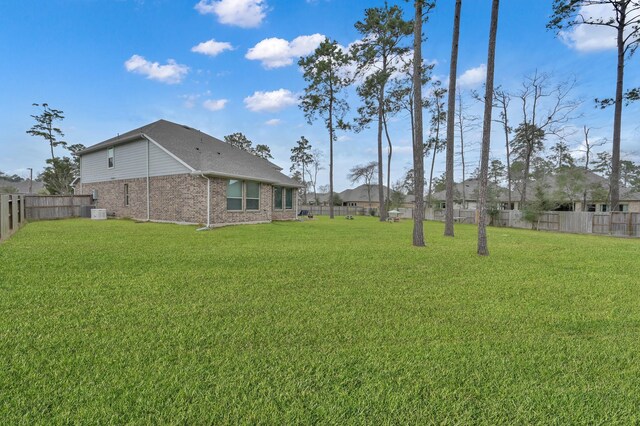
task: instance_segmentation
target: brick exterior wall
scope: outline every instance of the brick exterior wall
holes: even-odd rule
[[[164,221],[181,223],[207,224],[207,179],[189,174],[150,177],[150,220],[155,221]],[[117,217],[127,217],[140,220],[147,220],[147,203],[146,194],[147,182],[146,178],[139,178],[81,184],[79,194],[92,194],[93,189],[98,191],[96,207],[106,209],[109,214],[113,214]],[[212,226],[222,226],[231,224],[258,223],[270,222],[272,220],[293,220],[297,217],[295,210],[273,210],[273,186],[262,182],[260,193],[260,208],[256,211],[227,211],[227,203],[226,196],[228,180],[220,178],[210,178],[211,201],[210,216]],[[129,185],[129,205],[125,206],[125,184]],[[294,197],[298,197],[295,190]]]

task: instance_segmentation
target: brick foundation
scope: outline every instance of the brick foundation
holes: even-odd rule
[[[182,223],[207,224],[207,179],[189,174],[159,176],[149,178],[150,220]],[[79,194],[92,194],[93,190],[97,190],[99,196],[95,207],[106,209],[109,214],[113,214],[117,217],[127,217],[140,220],[147,220],[147,178],[140,178],[91,183],[80,183]],[[273,210],[273,186],[262,182],[260,206],[258,211],[226,211],[226,194],[228,179],[210,178],[211,201],[210,216],[212,226],[221,226],[231,224],[258,223],[270,222],[272,220],[294,220],[297,213],[293,210]],[[129,185],[129,206],[125,205],[125,184]]]

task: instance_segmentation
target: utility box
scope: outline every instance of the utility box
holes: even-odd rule
[[[91,219],[94,220],[106,220],[107,218],[107,213],[106,209],[91,209]]]

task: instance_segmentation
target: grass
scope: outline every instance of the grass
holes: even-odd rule
[[[457,226],[455,240],[442,237],[442,223],[427,223],[427,249],[410,247],[411,223],[388,224],[360,216],[353,221],[338,219],[222,228],[206,232],[194,232],[194,227],[117,221],[73,220],[31,223],[0,246],[0,420],[2,424],[101,423],[217,424],[221,423],[424,424],[630,424],[640,422],[640,241],[495,228],[489,229],[490,258],[475,256],[476,229],[468,225]]]

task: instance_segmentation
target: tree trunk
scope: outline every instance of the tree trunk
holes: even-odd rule
[[[427,205],[431,207],[432,189],[433,173],[435,165],[435,161],[437,153],[437,149],[440,141],[439,137],[440,129],[440,115],[441,113],[439,100],[436,96],[436,104],[437,102],[436,111],[437,116],[436,129],[436,135],[434,145],[432,151],[432,159],[430,171],[429,186],[428,190]]]
[[[486,85],[482,141],[479,196],[478,205],[479,214],[478,223],[478,244],[477,251],[478,255],[488,256],[489,254],[486,231],[487,213],[487,205],[488,169],[490,146],[491,123],[494,87],[495,60],[496,42],[498,23],[499,0],[493,0],[492,4],[491,21],[489,37]]]
[[[302,167],[302,173],[304,189],[303,194],[304,204],[307,205],[307,187],[305,173],[305,165],[303,162]]]
[[[413,65],[414,133],[413,136],[413,158],[414,180],[414,200],[413,219],[414,221],[412,242],[415,247],[425,247],[424,230],[423,228],[424,222],[424,156],[422,143],[423,139],[422,104],[422,83],[421,79],[422,63],[422,0],[414,0],[415,18],[414,16]]]
[[[387,174],[387,184],[386,197],[386,201],[389,206],[390,203],[390,198],[391,184],[390,177],[391,163],[393,150],[391,141],[387,126],[386,113],[384,116],[384,130],[386,138],[388,145],[388,151]]]
[[[386,221],[386,212],[384,194],[384,181],[382,149],[383,130],[384,112],[384,86],[382,83],[378,95],[378,131],[377,135],[378,153],[378,184],[379,206],[379,221]],[[382,68],[386,71],[386,58],[383,58],[383,63]]]
[[[333,147],[334,135],[332,111],[332,101],[330,101],[329,112],[329,125],[330,141],[330,145],[329,178],[330,179],[329,186],[330,184],[329,193],[329,213],[330,219],[334,219],[334,208],[333,185]]]
[[[617,48],[618,52],[617,59],[617,76],[615,101],[614,122],[612,148],[612,171],[610,179],[611,197],[611,211],[618,211],[620,191],[619,193],[620,183],[620,153],[621,137],[622,111],[624,72],[625,49],[624,42],[624,31],[626,27],[626,8],[627,6],[625,2],[619,2],[619,19],[617,35]]]
[[[462,111],[462,97],[459,93],[458,119],[460,135],[460,151],[462,170],[462,207],[466,209],[467,208],[466,201],[466,187],[465,183],[466,177],[466,167],[464,153],[464,129]]]
[[[511,169],[510,146],[509,134],[508,117],[508,109],[506,103],[503,104],[504,124],[505,142],[506,152],[507,170],[508,192],[508,209],[511,210],[512,208],[512,184]]]
[[[455,109],[455,98],[457,74],[458,49],[460,28],[461,0],[456,0],[454,20],[449,79],[447,125],[446,167],[446,192],[445,215],[445,226],[444,235],[454,237],[454,232],[453,192],[454,190],[454,143]]]

